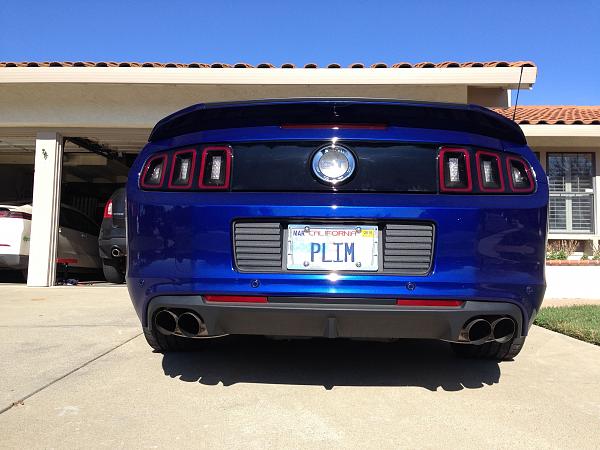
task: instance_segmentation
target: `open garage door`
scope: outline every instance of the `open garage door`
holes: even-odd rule
[[[51,274],[46,284],[62,283],[67,279],[104,281],[103,266],[107,266],[108,273],[114,275],[116,267],[124,273],[126,249],[124,223],[124,195],[114,206],[118,217],[121,210],[121,220],[105,220],[112,210],[107,210],[107,204],[113,194],[125,185],[129,168],[146,141],[150,130],[128,130],[82,129],[62,130],[58,133],[24,129],[10,130],[0,128],[0,206],[0,219],[10,217],[12,242],[11,247],[17,255],[0,268],[0,282],[24,282],[27,270],[32,268],[32,259],[38,262],[38,273],[51,266]],[[108,222],[107,247],[103,252],[98,240],[103,221]],[[123,231],[118,244],[118,252],[112,250],[117,246],[111,242],[112,231],[119,228]],[[44,236],[40,239],[33,239],[36,218]],[[8,243],[0,242],[0,266],[2,262],[2,254],[8,252]],[[58,158],[51,168],[45,163],[53,157]],[[31,285],[44,285],[42,275]],[[44,136],[56,136],[54,148],[51,141]],[[39,186],[34,189],[34,177]],[[35,247],[45,247],[40,253]],[[44,194],[53,191],[52,196]],[[0,236],[7,236],[3,231]]]

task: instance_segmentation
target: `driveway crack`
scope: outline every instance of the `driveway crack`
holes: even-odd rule
[[[9,405],[1,409],[0,410],[0,415],[19,405],[23,405],[25,401],[40,392],[78,371],[83,368],[105,356],[135,339],[143,333],[139,333],[132,337],[96,356],[80,365],[57,378],[49,382],[23,397],[13,402]]]

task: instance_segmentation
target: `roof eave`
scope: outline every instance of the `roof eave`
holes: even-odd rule
[[[521,75],[521,88],[526,89],[531,88],[536,81],[537,67],[463,67],[441,68],[340,68],[336,69],[324,68],[311,69],[259,68],[159,68],[137,67],[1,67],[0,72],[0,84],[54,83],[121,84],[140,84],[235,85],[327,85],[331,84],[344,85],[460,85],[484,87],[501,87],[507,89],[516,89]]]

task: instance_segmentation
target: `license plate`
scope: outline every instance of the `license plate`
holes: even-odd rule
[[[306,225],[296,224],[288,226],[287,253],[287,268],[291,270],[328,271],[378,271],[378,226],[352,225]]]

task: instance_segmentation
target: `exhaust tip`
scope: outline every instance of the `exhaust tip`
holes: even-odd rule
[[[508,317],[504,317],[496,320],[492,324],[492,336],[495,341],[499,343],[505,343],[511,340],[515,334],[516,328],[514,320]]]
[[[206,327],[204,323],[200,317],[196,314],[192,312],[186,312],[179,316],[178,323],[179,330],[184,336],[189,337],[195,337],[206,334]]]
[[[166,335],[170,335],[174,333],[177,327],[177,323],[178,319],[176,315],[172,312],[167,310],[161,310],[156,314],[155,319],[155,324],[158,331],[162,334]]]
[[[492,326],[487,320],[483,319],[476,319],[469,323],[465,328],[465,333],[468,341],[473,343],[480,342],[485,342],[490,336],[492,332]]]
[[[121,252],[119,248],[117,247],[113,247],[111,251],[111,255],[116,258],[121,256]]]

